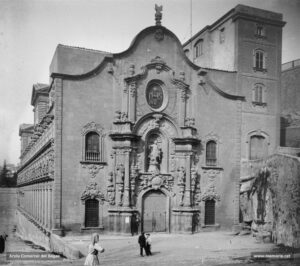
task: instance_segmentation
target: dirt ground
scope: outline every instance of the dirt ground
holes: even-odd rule
[[[268,243],[259,243],[250,235],[239,236],[233,235],[229,232],[207,232],[191,235],[152,234],[152,256],[147,256],[141,257],[139,253],[139,247],[137,241],[138,236],[111,236],[105,235],[101,237],[100,243],[105,248],[105,252],[99,255],[101,265],[109,266],[114,265],[118,266],[161,265],[170,265],[174,266],[185,265],[246,265],[300,265],[300,260],[278,260],[256,261],[251,259],[251,252],[265,252],[277,249],[276,245]],[[13,265],[53,265],[60,266],[64,265],[71,266],[83,265],[85,258],[74,260],[63,259],[56,261],[7,261],[3,253],[0,257],[0,264]],[[23,242],[15,237],[8,239],[6,251],[21,251],[26,252],[35,251],[44,252],[37,247]],[[78,248],[85,256],[87,252],[87,247],[89,243],[89,236],[83,236],[79,237],[65,237],[65,240],[71,245]]]

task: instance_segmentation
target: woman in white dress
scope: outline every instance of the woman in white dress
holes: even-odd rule
[[[88,254],[85,261],[84,266],[95,266],[100,265],[98,257],[98,253],[100,252],[100,253],[104,252],[104,248],[101,247],[98,242],[99,242],[99,234],[95,233],[93,233],[92,236],[92,241],[88,248]]]

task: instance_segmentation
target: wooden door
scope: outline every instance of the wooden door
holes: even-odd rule
[[[143,203],[143,228],[142,230],[146,232],[165,232],[167,229],[166,225],[167,217],[167,199],[165,195],[161,192],[159,191],[151,191],[151,192],[145,195]]]
[[[99,204],[98,200],[94,199],[87,199],[85,203],[85,227],[98,227],[99,225]]]

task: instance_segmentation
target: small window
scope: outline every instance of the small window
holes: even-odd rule
[[[203,53],[203,40],[199,40],[195,45],[194,47],[195,53],[195,58],[196,58],[202,55]]]
[[[265,30],[263,25],[259,24],[257,24],[256,27],[256,31],[255,33],[256,37],[260,37],[261,38],[265,36]]]
[[[215,223],[215,200],[211,199],[213,200],[206,200],[205,203],[205,225],[214,225]]]
[[[266,157],[268,153],[267,146],[267,142],[265,137],[260,135],[254,135],[250,137],[250,160],[256,160],[261,159]]]
[[[206,145],[206,165],[209,166],[216,166],[217,164],[217,145],[215,141],[211,140],[212,141],[208,141]]]
[[[89,132],[86,136],[86,143],[85,160],[88,161],[100,161],[99,142],[99,135],[95,132]]]
[[[85,203],[85,227],[98,227],[99,223],[99,204],[98,200],[94,199],[87,199]]]
[[[266,105],[265,96],[265,89],[264,85],[260,84],[255,84],[255,85],[253,89],[252,96],[252,103],[256,105]]]
[[[225,28],[221,28],[223,29],[220,29],[219,35],[219,39],[220,43],[224,43],[225,41]]]
[[[253,67],[255,71],[261,71],[265,72],[266,70],[266,55],[264,51],[260,50],[255,50],[254,55],[254,65]]]

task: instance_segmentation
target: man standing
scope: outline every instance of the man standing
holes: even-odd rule
[[[146,240],[144,232],[142,232],[138,239],[138,242],[140,246],[140,256],[143,256],[143,249],[144,249],[146,254],[147,254],[146,247]]]

